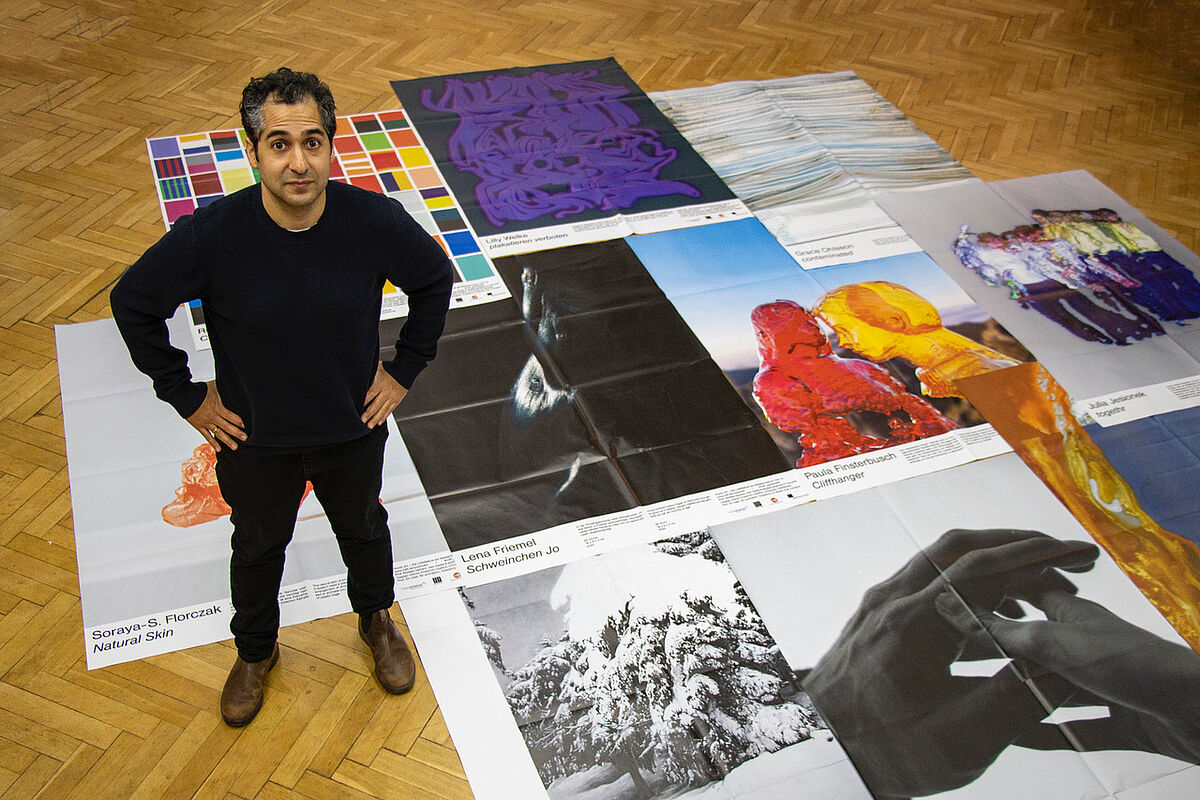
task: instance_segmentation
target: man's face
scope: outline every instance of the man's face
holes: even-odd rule
[[[264,206],[275,221],[287,227],[304,227],[315,224],[323,210],[332,154],[331,144],[322,126],[319,110],[315,101],[310,97],[292,105],[268,101],[263,108],[264,127],[258,143],[249,153],[251,164],[259,170],[262,183]]]

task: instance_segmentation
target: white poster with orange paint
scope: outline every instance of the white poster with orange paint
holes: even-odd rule
[[[232,610],[229,598],[229,541],[233,529],[211,472],[212,453],[190,426],[154,396],[149,380],[132,366],[112,319],[59,327],[56,334],[87,663],[94,668],[228,638]],[[436,575],[447,569],[449,554],[400,436],[390,427],[381,497],[390,517],[398,594],[429,589]],[[280,592],[281,617],[284,625],[349,611],[344,570],[336,543],[318,502],[310,495],[302,502]],[[193,348],[182,310],[169,323],[174,344],[187,351],[195,380],[212,379],[211,355]]]

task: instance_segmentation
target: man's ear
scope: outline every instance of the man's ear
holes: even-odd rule
[[[247,140],[247,156],[250,163],[254,169],[258,169],[259,166],[256,151],[257,145]]]

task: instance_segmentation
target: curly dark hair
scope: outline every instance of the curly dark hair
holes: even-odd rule
[[[256,147],[264,127],[263,106],[268,102],[294,104],[310,97],[316,102],[320,113],[322,126],[331,142],[336,132],[336,111],[334,99],[328,86],[312,73],[296,71],[283,67],[261,78],[253,78],[243,90],[240,111],[243,126],[252,146]]]

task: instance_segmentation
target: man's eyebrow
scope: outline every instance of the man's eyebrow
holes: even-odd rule
[[[292,133],[285,129],[274,129],[264,134],[263,139],[270,139],[279,136],[287,137]],[[324,128],[318,127],[314,127],[303,131],[299,134],[302,138],[317,134],[325,134]]]

